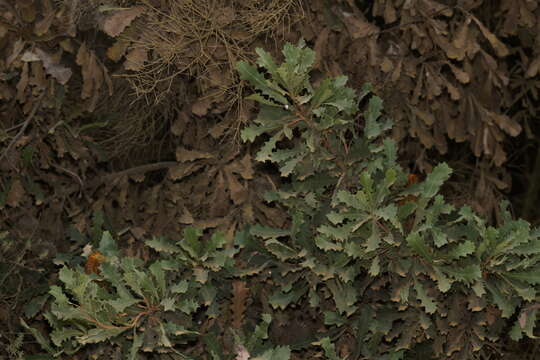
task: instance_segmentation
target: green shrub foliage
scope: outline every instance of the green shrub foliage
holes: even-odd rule
[[[286,44],[283,50],[284,61],[279,67],[268,53],[259,48],[257,66],[242,61],[236,65],[241,77],[257,90],[249,98],[260,103],[260,111],[255,121],[241,132],[242,140],[252,142],[259,137],[265,140],[255,156],[259,162],[273,162],[287,180],[282,188],[266,194],[266,200],[285,205],[291,218],[287,228],[271,228],[257,223],[236,236],[236,246],[226,246],[225,237],[217,233],[203,241],[199,230],[186,228],[183,240],[174,244],[163,238],[150,239],[146,244],[158,252],[160,259],[147,266],[139,258],[121,258],[110,235],[105,231],[99,249],[106,256],[98,274],[86,274],[81,267],[60,269],[61,286],[51,286],[52,306],[46,317],[53,329],[50,341],[33,332],[50,354],[75,353],[87,344],[112,343],[117,354],[135,360],[140,352],[175,353],[202,337],[196,323],[225,315],[219,303],[230,297],[233,278],[250,278],[263,286],[271,310],[287,311],[293,307],[309,306],[318,314],[327,331],[313,334],[313,342],[273,347],[267,344],[271,314],[260,314],[261,323],[252,325],[248,336],[234,333],[236,348],[262,359],[287,359],[292,351],[318,351],[328,359],[339,359],[336,343],[340,335],[355,339],[347,359],[378,359],[435,358],[469,359],[508,333],[514,340],[533,335],[537,312],[536,299],[540,281],[540,233],[523,220],[513,220],[502,203],[503,225],[490,227],[467,206],[456,210],[438,192],[452,172],[446,164],[437,165],[424,181],[413,185],[397,162],[396,144],[385,135],[392,123],[382,116],[382,99],[371,95],[369,86],[364,86],[359,96],[346,85],[348,77],[342,76],[312,84],[309,75],[316,54],[301,41],[297,46]],[[232,358],[233,354],[223,357],[218,333],[201,338],[211,359]]]
[[[291,177],[289,185],[266,195],[268,201],[276,201],[288,207],[292,225],[286,230],[255,225],[250,229],[274,264],[273,281],[276,286],[270,300],[272,306],[284,308],[303,299],[321,312],[326,325],[345,328],[357,341],[353,358],[394,359],[406,358],[406,354],[425,349],[437,358],[469,358],[487,343],[496,341],[509,331],[514,340],[525,334],[532,337],[537,310],[532,304],[536,299],[540,277],[540,240],[538,231],[531,231],[529,224],[522,220],[513,221],[503,203],[504,224],[497,228],[489,226],[468,207],[457,209],[445,202],[438,190],[452,172],[446,164],[437,165],[422,183],[407,185],[407,174],[397,163],[396,144],[384,135],[392,124],[382,117],[382,100],[374,95],[365,101],[370,89],[365,86],[359,97],[346,84],[346,76],[323,80],[317,87],[309,82],[309,70],[315,60],[315,53],[301,43],[297,46],[286,45],[283,51],[285,62],[278,67],[268,53],[258,48],[258,68],[245,63],[237,65],[243,80],[249,81],[258,91],[249,98],[260,102],[260,113],[252,125],[243,130],[242,138],[249,142],[264,134],[269,137],[256,155],[257,160],[274,162],[283,176]],[[519,309],[524,309],[513,327],[507,322]],[[358,113],[358,103],[368,103],[362,117]]]

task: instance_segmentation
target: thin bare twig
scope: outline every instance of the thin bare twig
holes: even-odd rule
[[[34,105],[30,113],[24,123],[22,127],[8,145],[4,152],[0,155],[0,161],[4,159],[10,151],[13,146],[15,145],[25,132],[29,124],[36,114],[41,104],[41,102],[45,94],[45,92],[43,92],[40,96],[37,101]]]

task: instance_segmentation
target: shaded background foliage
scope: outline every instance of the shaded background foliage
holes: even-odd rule
[[[345,74],[351,79],[350,85],[358,88],[367,81],[385,101],[385,111],[395,122],[393,136],[399,143],[402,163],[421,176],[430,172],[434,164],[444,159],[456,170],[444,193],[454,205],[468,204],[491,221],[497,222],[500,199],[511,198],[514,214],[536,223],[540,159],[537,155],[537,118],[540,65],[540,10],[535,0],[466,1],[404,0],[352,1],[246,0],[152,1],[4,0],[0,2],[0,161],[1,255],[0,342],[13,345],[20,330],[17,316],[27,301],[46,292],[46,286],[27,286],[56,281],[56,269],[51,261],[60,253],[79,254],[87,239],[80,235],[93,232],[92,215],[102,211],[113,229],[122,230],[121,245],[129,255],[143,253],[141,241],[147,234],[177,237],[186,225],[221,230],[230,235],[243,225],[256,222],[279,228],[289,220],[283,209],[266,204],[260,195],[283,182],[274,167],[255,165],[251,146],[238,144],[238,132],[257,110],[250,101],[242,101],[244,85],[233,70],[238,60],[253,60],[255,47],[263,47],[276,56],[283,43],[303,38],[317,51],[315,78]],[[39,311],[26,307],[26,315],[33,316]]]

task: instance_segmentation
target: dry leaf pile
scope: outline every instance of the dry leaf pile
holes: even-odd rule
[[[426,154],[433,154],[432,149],[452,162],[453,167],[468,174],[474,186],[461,193],[460,198],[471,198],[470,194],[475,194],[472,206],[488,215],[498,202],[498,192],[511,189],[510,175],[497,169],[509,160],[510,143],[526,129],[530,138],[535,127],[530,121],[538,111],[538,54],[540,10],[536,1],[465,1],[456,2],[428,0],[407,1],[397,0],[377,0],[361,10],[350,1],[331,4],[321,1],[313,1],[310,7],[312,19],[304,32],[315,45],[320,69],[323,73],[346,74],[353,78],[355,83],[371,82],[384,99],[389,116],[395,121],[394,137],[402,142],[402,151],[419,171],[429,171],[432,165]],[[471,167],[462,159],[470,158],[471,152],[481,165]],[[465,151],[458,143],[468,143],[470,152]],[[416,139],[417,143],[410,143],[409,138]],[[318,23],[325,24],[323,29],[319,29]]]

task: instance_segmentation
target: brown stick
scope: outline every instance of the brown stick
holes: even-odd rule
[[[0,157],[0,161],[4,159],[7,155],[11,149],[22,136],[24,133],[30,122],[36,114],[41,104],[41,102],[45,94],[45,90],[39,97],[37,101],[34,105],[30,113],[27,118],[24,122],[21,129],[19,131],[15,136],[10,142],[5,150]]]

